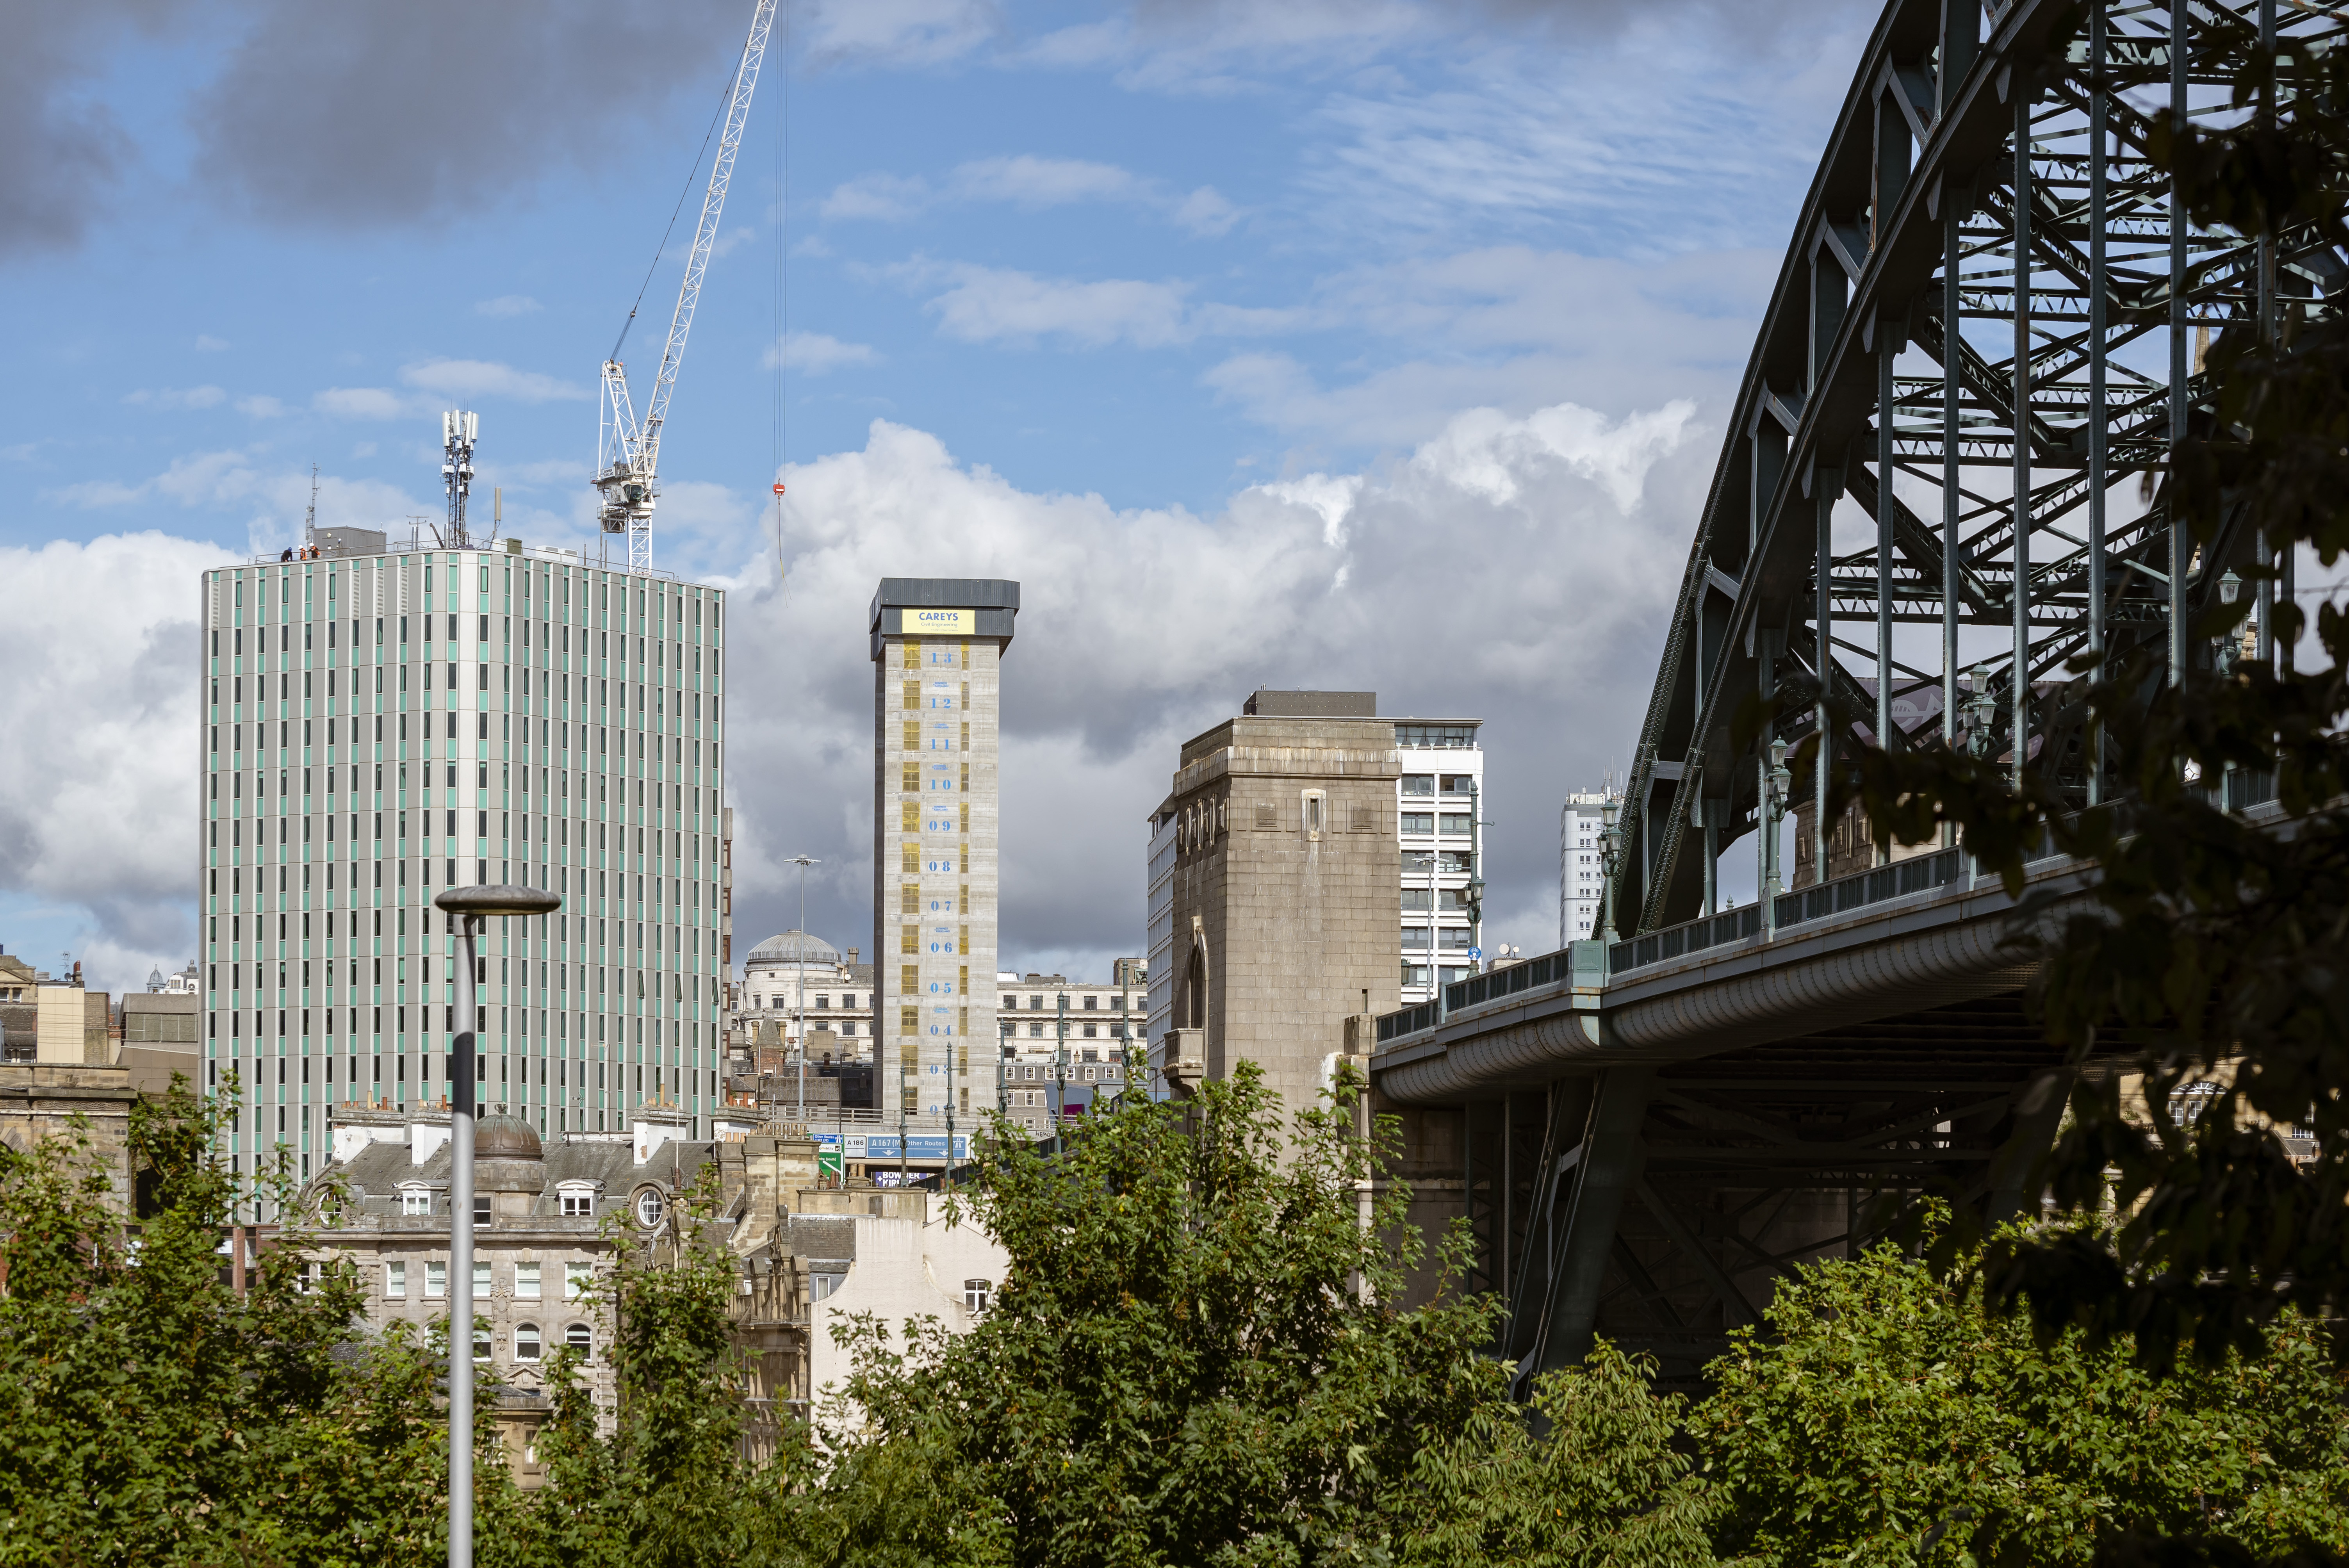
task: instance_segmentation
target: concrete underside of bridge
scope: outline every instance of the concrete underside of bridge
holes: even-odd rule
[[[1595,1335],[1656,1356],[1665,1381],[1693,1383],[1735,1326],[1757,1321],[1780,1280],[1800,1263],[1853,1255],[1882,1235],[1911,1198],[1932,1193],[1994,1217],[2022,1211],[2033,1162],[2053,1136],[2069,1080],[2066,1060],[2029,1016],[2014,938],[2050,928],[2082,907],[2083,868],[2059,860],[2036,866],[2021,899],[1970,878],[1760,936],[1655,962],[1578,988],[1563,965],[1552,984],[1508,992],[1380,1049],[1371,1063],[1380,1099],[1406,1111],[1406,1175],[1422,1191],[1413,1217],[1432,1231],[1464,1213],[1475,1238],[1473,1287],[1500,1292],[1512,1309],[1501,1350],[1527,1377],[1581,1359]]]
[[[1579,1360],[1594,1334],[1657,1357],[1666,1380],[1689,1381],[1726,1347],[1729,1329],[1758,1319],[1777,1281],[1799,1263],[1854,1254],[1880,1234],[1903,1201],[1923,1191],[2010,1212],[2020,1204],[2023,1169],[2000,1154],[2018,1140],[2044,1147],[2057,1106],[2062,1059],[2026,1016],[2020,994],[2010,992],[1827,1029],[1660,1068],[1617,1066],[1464,1107],[1462,1115],[1464,1206],[1477,1238],[1478,1285],[1501,1292],[1513,1305],[1506,1353],[1529,1374]]]

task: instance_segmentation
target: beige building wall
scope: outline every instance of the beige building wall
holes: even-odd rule
[[[110,1004],[109,994],[74,986],[46,985],[37,987],[37,1061],[47,1065],[109,1065],[112,1056],[109,1033]]]
[[[1167,809],[1174,813],[1178,846],[1172,882],[1173,1031],[1197,1030],[1198,1061],[1206,1078],[1226,1079],[1245,1061],[1256,1061],[1291,1111],[1313,1106],[1348,1045],[1348,1019],[1398,1006],[1400,889],[1395,810],[1399,761],[1392,721],[1367,717],[1263,717],[1242,715],[1185,744]],[[1170,1037],[1153,1042],[1154,1065],[1168,1071]]]
[[[1004,1280],[1009,1256],[997,1242],[965,1215],[959,1223],[948,1223],[944,1195],[922,1192],[838,1193],[843,1209],[860,1198],[882,1212],[851,1212],[855,1227],[855,1258],[837,1286],[811,1304],[809,1330],[811,1396],[820,1412],[828,1388],[835,1392],[843,1387],[853,1367],[848,1354],[835,1344],[833,1330],[862,1313],[873,1313],[889,1330],[894,1349],[904,1350],[906,1320],[926,1315],[936,1317],[949,1333],[967,1333],[978,1319],[968,1293],[978,1280],[990,1291]]]

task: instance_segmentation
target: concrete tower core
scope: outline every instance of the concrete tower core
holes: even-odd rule
[[[998,940],[1000,670],[1019,608],[1019,583],[1001,580],[885,578],[869,607],[870,655],[874,665],[874,937],[878,1108],[885,1118],[953,1119],[957,1133],[970,1129],[994,1102]],[[974,1045],[980,1049],[981,1105],[971,1104]]]

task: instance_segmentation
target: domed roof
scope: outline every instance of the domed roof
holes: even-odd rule
[[[540,1136],[528,1122],[519,1118],[506,1115],[492,1115],[480,1118],[476,1126],[474,1152],[477,1161],[502,1160],[540,1161],[544,1157]]]
[[[837,965],[840,960],[839,950],[823,940],[795,929],[765,940],[753,948],[745,961],[746,967],[809,965]]]

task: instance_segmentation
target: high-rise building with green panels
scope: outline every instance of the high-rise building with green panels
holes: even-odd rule
[[[241,1083],[232,1153],[245,1173],[284,1146],[304,1177],[325,1162],[336,1106],[431,1109],[445,1100],[456,1030],[452,934],[431,901],[450,885],[527,882],[562,894],[562,913],[537,920],[492,920],[481,944],[478,1030],[481,1098],[547,1132],[626,1133],[635,1112],[685,1119],[698,1138],[719,1101],[720,1008],[730,935],[729,815],[723,803],[724,594],[719,591],[503,542],[488,549],[388,548],[382,533],[342,528],[289,559],[206,572],[202,586],[201,906],[205,1084]]]

